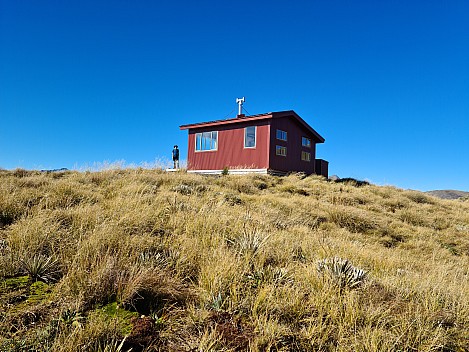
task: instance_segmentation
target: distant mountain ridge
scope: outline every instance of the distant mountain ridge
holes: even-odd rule
[[[458,199],[464,197],[469,197],[469,192],[464,191],[452,190],[434,190],[432,191],[428,191],[424,193],[443,199]]]
[[[451,200],[468,197],[469,199],[469,192],[465,191],[453,190],[434,190],[430,191],[422,192],[441,199],[447,199]],[[353,178],[341,178],[337,175],[333,175],[329,177],[329,181],[344,183],[349,183],[356,186],[369,185],[370,182],[357,180]]]

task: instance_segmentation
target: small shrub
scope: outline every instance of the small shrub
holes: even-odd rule
[[[219,311],[211,312],[211,313],[205,323],[215,331],[217,332],[223,349],[215,349],[218,350],[241,351],[248,351],[250,341],[253,335],[252,327],[246,323],[240,318],[228,312]]]
[[[12,175],[19,178],[22,178],[30,176],[35,173],[33,172],[35,171],[30,171],[20,168],[16,168],[16,169],[12,171]]]
[[[357,288],[363,284],[367,277],[367,272],[361,269],[354,267],[347,259],[343,259],[338,257],[323,259],[317,263],[317,270],[320,275],[326,277],[332,281],[340,290],[347,288]]]
[[[361,180],[356,180],[358,179],[347,177],[349,178],[343,178],[335,180],[334,182],[348,184],[355,187],[360,187],[369,185],[371,184],[367,181]]]
[[[12,213],[7,211],[3,211],[1,212],[0,213],[0,228],[13,224],[17,217]]]
[[[155,319],[152,317],[141,316],[143,317],[135,317],[131,319],[132,325],[132,330],[124,345],[126,349],[130,347],[130,351],[139,351],[146,347],[152,346],[159,338],[159,329],[162,326],[157,326]]]
[[[240,205],[243,204],[243,200],[238,196],[233,194],[226,194],[224,198],[227,203],[232,206],[236,205]]]
[[[452,255],[459,256],[460,254],[460,252],[457,247],[456,243],[451,242],[447,243],[448,242],[443,242],[442,244],[441,242],[441,247],[447,249]]]
[[[221,175],[225,176],[229,174],[229,168],[226,166],[225,166],[222,171],[221,174]]]

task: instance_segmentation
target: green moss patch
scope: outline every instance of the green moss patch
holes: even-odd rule
[[[50,295],[52,291],[52,287],[49,285],[45,283],[39,281],[32,283],[29,289],[29,293],[28,302],[31,303],[38,303],[48,298]]]
[[[0,281],[0,295],[2,294],[12,292],[10,291],[20,290],[24,289],[28,287],[30,281],[28,276],[20,276],[22,277],[18,277],[10,278]]]
[[[113,320],[117,322],[119,329],[123,335],[128,335],[132,330],[132,324],[131,319],[140,315],[136,312],[131,312],[118,306],[117,302],[112,302],[95,311],[95,312],[107,321]]]

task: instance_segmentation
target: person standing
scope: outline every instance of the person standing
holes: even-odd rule
[[[175,169],[179,169],[179,150],[177,145],[174,145],[174,147],[172,151],[173,168]]]

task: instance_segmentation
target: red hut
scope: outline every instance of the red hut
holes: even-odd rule
[[[293,110],[247,116],[241,115],[230,119],[184,125],[180,126],[181,130],[188,130],[188,155],[187,166],[188,172],[207,173],[221,173],[224,168],[228,168],[230,173],[261,173],[284,174],[291,172],[304,172],[309,175],[315,173],[327,177],[328,171],[328,164],[326,160],[316,159],[316,144],[324,143],[325,139],[321,136],[300,117]]]

